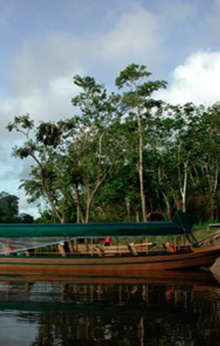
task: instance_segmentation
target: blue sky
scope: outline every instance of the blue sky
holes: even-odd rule
[[[43,120],[55,120],[73,115],[74,111],[70,101],[77,91],[72,82],[72,77],[77,74],[94,76],[97,81],[105,82],[109,88],[113,88],[115,78],[124,67],[133,62],[147,65],[149,71],[153,73],[152,78],[166,79],[169,83],[167,89],[156,96],[175,104],[191,101],[197,104],[210,105],[220,100],[220,0],[69,0],[0,0],[0,129],[1,133],[0,148],[0,191],[7,191],[19,195],[21,209],[30,212],[34,206],[28,206],[23,191],[18,189],[20,179],[28,176],[29,162],[21,161],[11,158],[11,148],[18,142],[18,136],[9,134],[5,129],[6,124],[16,115],[29,112],[36,122]]]

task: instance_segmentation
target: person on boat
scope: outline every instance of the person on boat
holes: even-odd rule
[[[165,246],[168,251],[168,252],[173,253],[174,253],[174,249],[168,241],[167,241],[165,245]]]
[[[111,238],[110,237],[106,237],[104,242],[104,246],[110,246],[111,242]]]
[[[14,256],[15,255],[13,251],[13,248],[12,247],[8,247],[7,252],[7,256]]]

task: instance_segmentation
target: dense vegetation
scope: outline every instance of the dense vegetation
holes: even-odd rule
[[[32,216],[28,214],[24,213],[19,213],[19,199],[17,196],[9,194],[9,193],[3,191],[1,192],[0,193],[0,223],[32,223],[34,220]]]
[[[41,200],[47,203],[47,209],[42,214],[42,221],[70,222],[137,221],[169,218],[175,209],[193,213],[198,221],[219,218],[219,165],[220,143],[220,103],[206,109],[203,105],[198,107],[191,103],[183,105],[174,105],[166,104],[153,98],[153,92],[166,87],[166,82],[149,80],[150,75],[145,66],[132,64],[120,73],[116,81],[117,91],[109,93],[103,84],[97,83],[93,77],[74,76],[74,83],[79,87],[79,94],[71,100],[76,113],[71,119],[55,122],[43,122],[35,127],[29,114],[17,116],[7,127],[9,131],[16,130],[25,136],[24,145],[13,149],[14,155],[22,159],[31,157],[35,163],[30,172],[29,178],[22,181],[22,186],[25,190],[30,202]]]

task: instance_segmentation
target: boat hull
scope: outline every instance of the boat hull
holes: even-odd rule
[[[141,277],[147,276],[150,272],[188,269],[202,267],[211,266],[218,257],[220,257],[220,246],[214,246],[216,247],[204,248],[197,248],[188,253],[176,253],[160,255],[146,255],[132,256],[134,255],[105,257],[87,256],[52,257],[46,256],[37,257],[33,256],[27,257],[15,257],[0,256],[0,275],[5,274],[16,275],[20,274],[27,275],[33,274],[40,275],[64,275],[87,276],[100,276]]]

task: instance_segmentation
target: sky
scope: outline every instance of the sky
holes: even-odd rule
[[[168,89],[158,92],[155,96],[173,104],[183,104],[187,102],[209,106],[220,100],[220,0],[69,0],[0,0],[0,190],[17,195],[20,199],[20,211],[37,215],[37,205],[28,205],[24,191],[19,188],[20,180],[28,177],[31,161],[11,157],[13,147],[21,142],[18,134],[9,133],[5,128],[15,115],[30,113],[36,125],[42,120],[55,121],[73,116],[74,110],[70,99],[79,92],[73,83],[73,76],[77,74],[93,76],[97,82],[103,82],[111,91],[114,87],[114,81],[122,69],[131,63],[144,64],[152,74],[151,79],[162,79],[168,82]]]

